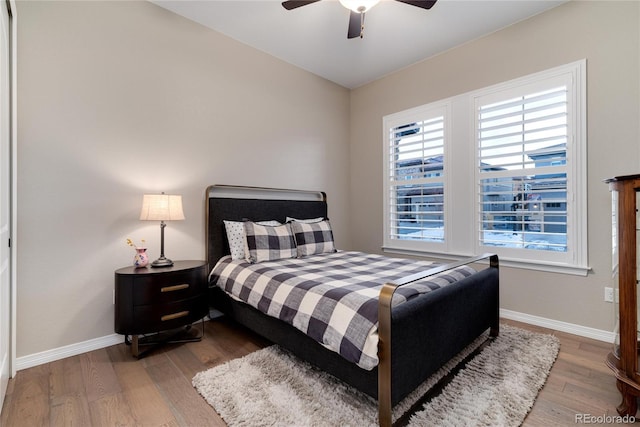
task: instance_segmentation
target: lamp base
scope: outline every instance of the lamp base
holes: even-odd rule
[[[150,266],[155,268],[156,267],[168,267],[173,266],[173,261],[162,256],[151,263]]]

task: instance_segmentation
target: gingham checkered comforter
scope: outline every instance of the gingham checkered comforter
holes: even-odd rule
[[[210,275],[210,284],[219,286],[234,297],[251,305],[266,314],[280,319],[292,325],[325,346],[366,370],[372,370],[378,363],[377,350],[378,297],[382,284],[395,281],[405,276],[434,268],[437,264],[356,252],[339,252],[251,264],[241,260],[233,261],[230,256],[224,257],[217,263]],[[412,284],[401,287],[395,293],[393,302],[394,306],[414,296],[440,288],[475,273],[471,267],[463,266]]]

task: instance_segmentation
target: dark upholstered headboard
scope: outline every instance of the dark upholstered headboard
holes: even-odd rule
[[[223,220],[233,220],[237,221],[246,220],[258,221],[267,220],[278,220],[284,224],[286,217],[303,218],[327,217],[327,204],[325,192],[251,187],[245,187],[222,185],[212,185],[206,189],[205,215],[206,225],[206,255],[210,270],[222,256],[229,254],[229,247],[224,226]]]

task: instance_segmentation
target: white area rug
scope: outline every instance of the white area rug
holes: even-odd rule
[[[229,426],[377,426],[377,402],[329,375],[303,362],[275,345],[197,374],[193,379],[193,386],[221,416]],[[409,426],[519,426],[531,408],[539,391],[543,386],[559,351],[559,340],[555,337],[503,325],[499,336],[472,358],[439,393],[411,416]],[[394,421],[483,342],[483,337],[470,346],[394,408]]]

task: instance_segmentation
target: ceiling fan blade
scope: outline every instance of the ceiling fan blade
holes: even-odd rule
[[[361,37],[362,31],[362,20],[361,13],[351,11],[350,14],[348,29],[348,39],[356,38]]]
[[[436,2],[436,0],[427,0],[423,1],[417,0],[414,1],[410,0],[397,0],[395,1],[401,2],[407,4],[425,9],[430,9]]]
[[[285,9],[290,10],[303,6],[314,3],[319,1],[321,0],[299,0],[301,1],[293,0],[287,0],[289,1],[284,1],[283,0],[282,5]]]

